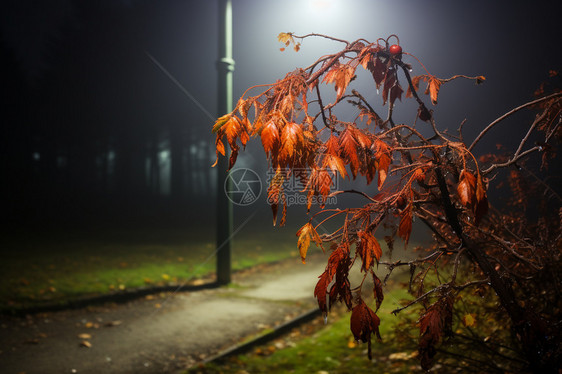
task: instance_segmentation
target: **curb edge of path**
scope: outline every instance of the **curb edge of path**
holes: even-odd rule
[[[230,347],[216,355],[209,358],[200,363],[204,365],[213,362],[219,362],[229,357],[246,353],[256,346],[262,345],[285,334],[292,329],[312,320],[322,315],[321,310],[317,307],[303,313],[296,317],[274,328],[274,330],[262,335],[260,335],[249,341]]]

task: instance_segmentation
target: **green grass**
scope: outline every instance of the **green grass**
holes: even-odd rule
[[[216,262],[214,236],[199,232],[195,233],[176,230],[150,230],[142,232],[113,232],[68,234],[64,236],[51,234],[33,238],[21,236],[3,240],[3,252],[0,256],[0,272],[2,279],[0,286],[0,310],[34,306],[46,303],[64,303],[79,297],[98,295],[151,285],[182,284],[213,275]],[[295,238],[285,233],[242,233],[234,239],[232,253],[232,265],[234,271],[265,263],[297,256]]]
[[[290,347],[282,349],[271,349],[271,354],[264,354],[270,347],[260,347],[253,353],[236,357],[221,363],[211,363],[204,366],[191,369],[187,373],[191,374],[200,373],[260,373],[266,369],[268,373],[295,373],[299,374],[312,373],[408,373],[420,371],[418,362],[413,353],[418,348],[409,341],[403,341],[398,335],[396,327],[400,319],[392,315],[391,311],[400,306],[403,300],[412,300],[404,286],[388,287],[385,300],[377,313],[381,320],[380,331],[383,340],[379,343],[373,336],[373,360],[369,361],[366,354],[367,345],[355,342],[349,328],[350,318],[350,312],[340,311],[329,317],[328,324],[315,333],[311,335],[292,343]]]

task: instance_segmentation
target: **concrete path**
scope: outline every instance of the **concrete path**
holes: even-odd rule
[[[315,307],[317,303],[313,297],[314,287],[326,264],[326,258],[323,254],[311,257],[304,266],[296,259],[234,275],[233,286],[187,293],[161,294],[123,304],[47,313],[22,318],[0,317],[0,372],[4,374],[63,373],[97,374],[102,373],[173,373],[216,354],[252,336],[281,324]]]

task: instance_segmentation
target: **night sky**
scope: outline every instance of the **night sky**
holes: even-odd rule
[[[114,211],[129,211],[129,215],[175,215],[161,207],[180,207],[181,212],[192,210],[203,202],[212,207],[213,176],[205,166],[213,163],[211,120],[148,56],[165,68],[212,116],[216,116],[216,80],[218,6],[216,1],[42,1],[16,0],[3,3],[1,19],[3,101],[2,150],[2,220],[19,224],[61,221],[74,223],[79,216],[98,220]],[[465,136],[470,140],[488,123],[511,108],[530,100],[535,89],[547,78],[549,70],[561,70],[560,17],[562,7],[558,1],[438,1],[434,0],[374,1],[288,1],[234,0],[234,98],[251,85],[273,82],[297,67],[304,67],[323,54],[336,51],[339,44],[322,40],[306,39],[300,52],[279,51],[278,32],[321,33],[348,40],[385,38],[391,34],[398,34],[402,48],[418,57],[433,74],[444,79],[455,74],[486,75],[486,84],[476,86],[470,81],[456,81],[443,87],[435,111],[439,125],[455,130],[463,119],[467,119]],[[526,124],[524,115],[520,121],[511,121],[491,133],[491,139],[475,150],[480,153],[500,142],[510,145]],[[257,141],[241,159],[239,165],[265,169],[265,159]],[[370,101],[381,102],[370,80],[356,86]],[[411,121],[414,106],[406,99],[397,107],[405,112],[402,121]],[[179,154],[186,159],[178,173],[165,160]],[[418,63],[405,59],[413,65],[414,75],[423,73]],[[214,209],[207,209],[211,221]],[[190,216],[178,213],[185,220]]]

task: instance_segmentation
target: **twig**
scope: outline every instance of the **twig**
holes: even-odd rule
[[[548,96],[531,101],[511,110],[498,118],[489,124],[477,137],[468,148],[468,151],[471,151],[474,147],[489,130],[497,124],[515,113],[523,109],[547,100],[562,96],[562,92],[557,92],[559,93],[552,94]]]

